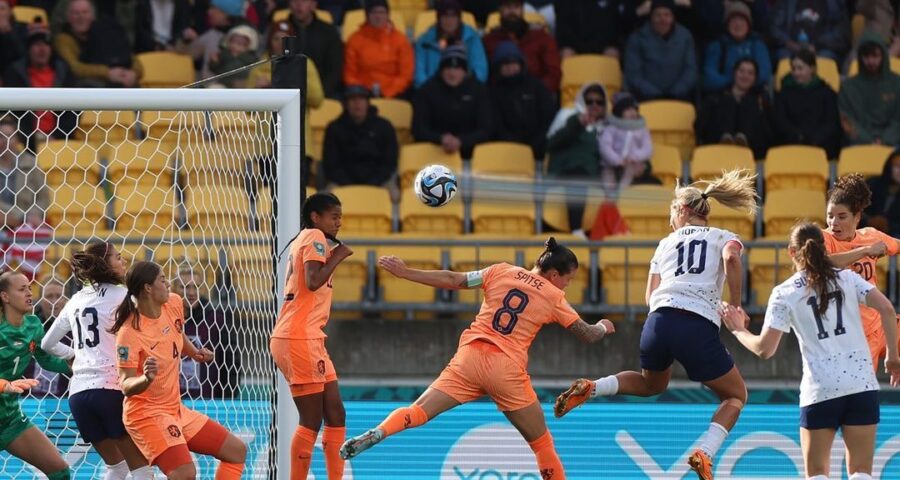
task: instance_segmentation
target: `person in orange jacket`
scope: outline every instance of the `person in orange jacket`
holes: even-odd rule
[[[390,21],[388,3],[384,0],[366,0],[366,21],[348,40],[345,46],[344,76],[344,85],[362,85],[368,88],[374,95],[389,98],[400,96],[406,92],[412,84],[414,67],[414,55],[412,47],[403,31],[396,28]]]

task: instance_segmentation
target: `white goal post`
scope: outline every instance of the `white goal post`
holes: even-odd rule
[[[273,178],[277,193],[275,200],[285,214],[280,215],[273,211],[271,221],[275,223],[274,254],[281,252],[300,229],[301,186],[307,179],[301,179],[301,140],[304,118],[301,109],[301,92],[296,90],[158,89],[68,89],[0,88],[0,113],[19,111],[98,111],[247,112],[268,112],[276,116],[273,140],[276,144]],[[297,421],[297,413],[286,384],[280,375],[274,375],[277,383],[277,402],[273,411],[277,438],[268,439],[274,445],[278,461],[269,458],[266,463],[277,466],[283,477],[290,468],[290,443]],[[278,259],[277,272],[262,272],[275,280],[275,304],[280,308],[282,300],[280,292],[288,256]],[[275,478],[275,471],[261,472],[256,470],[251,478]],[[276,394],[269,389],[268,399],[275,402]],[[251,472],[253,459],[249,458],[247,472]],[[268,351],[268,331],[266,337],[264,350]],[[263,352],[253,352],[261,358]],[[274,316],[269,325],[274,325]]]

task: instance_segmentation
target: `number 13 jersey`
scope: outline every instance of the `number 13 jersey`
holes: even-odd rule
[[[505,263],[501,263],[467,274],[468,287],[481,287],[485,293],[482,306],[471,326],[462,333],[459,346],[463,346],[480,339],[495,345],[526,370],[529,347],[539,330],[547,323],[558,323],[566,329],[580,318],[565,298],[565,293],[544,278],[526,269]]]
[[[725,277],[722,251],[729,242],[736,242],[742,246],[737,235],[729,231],[707,226],[685,226],[675,231],[661,241],[656,250],[650,264],[650,274],[660,274],[660,283],[657,289],[651,294],[649,307],[651,312],[663,307],[668,307],[692,312],[702,316],[719,326],[720,320],[718,305],[721,299]]]

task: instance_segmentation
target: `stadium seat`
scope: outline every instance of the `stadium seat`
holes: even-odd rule
[[[701,180],[711,180],[721,175],[724,170],[739,168],[757,172],[752,150],[746,147],[730,145],[705,145],[697,147],[694,151],[690,166],[691,180],[695,182]]]
[[[186,143],[191,139],[200,140],[207,124],[206,112],[186,111],[139,111],[138,124],[147,139],[156,140],[168,143]]]
[[[747,255],[750,281],[751,303],[760,306],[765,306],[773,288],[790,277],[793,273],[793,265],[786,247],[757,246],[752,248]],[[788,243],[787,235],[776,238],[764,238],[768,240],[776,240]]]
[[[867,177],[872,176],[880,176],[883,170],[884,164],[893,151],[893,147],[882,145],[857,145],[845,147],[841,150],[837,166],[837,175],[841,176],[851,173],[860,173]]]
[[[857,13],[852,16],[851,21],[851,32],[852,38],[851,45],[858,45],[858,42],[865,28],[866,19],[864,15]]]
[[[578,259],[579,267],[576,274],[571,281],[566,291],[566,297],[570,304],[577,305],[585,303],[589,300],[590,264],[590,248],[575,246],[572,243],[585,241],[581,238],[568,234],[554,233],[550,234],[546,233],[532,237],[535,241],[544,242],[552,235],[560,244],[571,249]],[[543,246],[525,247],[522,267],[531,268],[545,249],[544,245]]]
[[[113,182],[123,179],[133,180],[142,185],[153,186],[171,186],[173,182],[174,165],[172,161],[174,149],[174,145],[153,140],[147,140],[137,141],[127,140],[121,143],[110,145],[106,151],[109,179]]]
[[[826,205],[824,191],[815,191],[791,189],[792,190],[780,190],[768,193],[765,200],[763,217],[765,226],[765,237],[776,239],[786,239],[793,225],[800,219],[806,219],[824,225],[824,220]]]
[[[246,151],[242,151],[241,145],[232,145],[226,141],[220,142],[198,142],[178,146],[173,154],[176,161],[176,173],[186,187],[206,186],[244,187],[249,166],[247,162],[253,159],[253,155]]]
[[[75,236],[96,235],[109,230],[105,214],[106,200],[103,189],[97,187],[96,183],[86,183],[66,182],[50,188],[50,200],[47,212],[47,217],[54,230],[54,235],[59,239],[67,239]]]
[[[272,15],[272,20],[275,22],[285,21],[289,19],[291,13],[289,8],[276,10]],[[333,18],[331,13],[326,10],[316,9],[315,12],[317,18],[322,21],[328,23],[333,23]]]
[[[232,286],[238,301],[271,302],[273,295],[279,294],[282,286],[278,286],[279,293],[263,288],[266,284],[276,284],[276,273],[273,269],[273,253],[271,245],[265,244],[261,245],[232,245],[227,247],[227,264]]]
[[[673,197],[672,190],[665,186],[651,185],[638,185],[629,187],[622,192],[618,201],[618,206],[621,214],[626,220],[629,231],[634,235],[661,238],[669,234],[671,230],[669,224],[670,208]]]
[[[377,107],[379,115],[388,120],[394,127],[400,145],[405,145],[413,142],[411,131],[411,125],[413,113],[411,102],[401,99],[375,98],[370,101],[373,106]]]
[[[607,91],[607,101],[611,103],[612,95],[622,89],[622,74],[619,62],[615,57],[593,54],[581,54],[562,59],[561,68],[562,72],[561,87],[560,86],[562,106],[573,106],[577,94],[584,84],[590,82],[601,82]]]
[[[530,146],[524,144],[509,142],[488,142],[477,145],[473,151],[472,162],[472,177],[489,176],[514,177],[528,179],[533,179],[535,175],[535,164]]]
[[[46,25],[48,24],[48,18],[47,11],[39,7],[20,5],[12,7],[12,12],[15,22],[26,24],[39,23]]]
[[[420,170],[428,165],[439,164],[447,167],[458,175],[460,175],[463,167],[461,158],[459,154],[446,154],[440,146],[429,143],[413,143],[401,146],[398,163],[398,169],[401,187],[407,187],[412,186],[414,178]]]
[[[676,186],[677,180],[683,177],[682,159],[678,148],[669,145],[659,144],[653,145],[653,155],[651,159],[651,164],[652,174],[661,180],[666,187],[673,188]]]
[[[430,9],[419,12],[416,17],[413,36],[414,41],[427,31],[432,26],[436,23],[437,19],[435,10]],[[467,11],[462,11],[462,22],[474,29],[478,30],[477,22],[473,14]]]
[[[509,238],[514,238],[518,236],[530,236],[534,234],[535,220],[535,208],[533,198],[530,191],[531,186],[518,183],[506,182],[494,182],[492,187],[486,187],[476,192],[471,208],[474,229],[475,233],[482,234],[505,235]],[[507,198],[498,198],[498,194],[502,194],[510,191],[514,194]],[[520,195],[517,193],[523,188],[527,188],[528,192]]]
[[[754,238],[754,216],[749,216],[746,210],[738,210],[726,207],[714,199],[710,199],[710,207],[709,224],[712,226],[725,229],[737,234],[745,241],[750,240]]]
[[[341,231],[351,235],[379,236],[390,234],[392,227],[392,204],[387,189],[379,187],[367,186],[345,186],[336,188],[332,191],[341,201],[343,214]]]
[[[78,128],[75,132],[76,138],[86,139],[90,142],[111,142],[123,140],[127,138],[134,138],[135,133],[133,128],[136,122],[136,113],[132,111],[95,111],[85,110],[79,115]]]
[[[116,214],[115,230],[120,233],[140,232],[142,237],[158,238],[163,236],[172,229],[177,213],[175,189],[170,186],[146,186],[127,180],[117,182],[113,184],[115,195],[114,202]]]
[[[312,138],[307,140],[311,142],[311,154],[314,159],[318,160],[322,160],[322,152],[325,130],[330,122],[331,122],[341,115],[343,108],[340,101],[330,99],[325,99],[319,108],[310,110],[309,120]]]
[[[649,265],[655,251],[655,247],[635,246],[627,247],[606,247],[599,249],[599,263],[602,275],[600,287],[603,292],[603,303],[612,306],[644,306],[646,287],[649,271]],[[604,241],[617,242],[632,242],[636,240],[657,241],[663,237],[642,235],[618,235],[607,237]]]
[[[192,84],[196,79],[192,56],[170,52],[147,52],[135,55],[136,62],[140,64],[143,70],[142,76],[140,80],[140,86],[144,88],[177,88]]]
[[[356,32],[365,22],[365,11],[362,9],[353,9],[345,12],[341,30],[343,43],[346,43],[352,34]],[[398,11],[391,9],[389,13],[390,19],[395,28],[406,36],[407,32],[406,23],[402,13]]]
[[[507,245],[499,245],[495,246],[476,244],[477,245],[451,247],[450,251],[451,267],[453,271],[464,272],[482,269],[496,263],[504,262],[516,265],[528,265],[527,260],[524,256],[524,249],[520,247],[514,247]],[[482,295],[480,289],[465,289],[457,291],[457,300],[462,303],[476,303],[481,301]],[[510,235],[506,235],[502,233],[478,234],[467,235],[466,240],[501,242],[509,240]],[[533,235],[529,232],[528,239]]]
[[[826,151],[819,147],[793,145],[789,146],[774,147],[769,149],[764,164],[766,192],[770,192],[784,189],[804,189],[824,192],[828,184],[829,174],[829,166]]]
[[[900,73],[900,58],[891,56],[890,59],[890,70],[895,73]],[[854,61],[850,63],[847,76],[852,77],[858,74],[859,68],[858,61]]]
[[[419,13],[428,9],[430,1],[426,0],[393,0],[390,2],[391,10],[396,11],[402,14],[405,21],[405,31],[408,32],[412,31]]]
[[[192,186],[187,190],[185,203],[187,208],[188,220],[192,229],[205,231],[209,234],[217,235],[236,236],[246,235],[249,230],[249,198],[245,190],[241,188],[222,186]]]
[[[538,26],[546,29],[548,27],[546,19],[540,12],[525,11],[524,14],[524,19],[533,27]],[[500,13],[495,11],[490,13],[487,17],[484,31],[488,32],[500,26]]]
[[[394,303],[431,303],[437,300],[436,295],[439,290],[432,287],[419,284],[398,278],[379,268],[377,272],[380,295],[382,301]],[[447,247],[431,246],[411,246],[385,246],[376,248],[377,256],[388,255],[399,255],[411,269],[441,269],[443,252]],[[411,238],[405,233],[397,238]]]
[[[96,146],[82,141],[74,140],[48,140],[38,151],[36,156],[37,166],[45,173],[48,186],[52,188],[63,185],[77,186],[83,183],[93,184],[95,189],[99,183],[100,173],[99,153]]]
[[[351,246],[355,254],[343,261],[340,266],[334,273],[332,285],[334,302],[359,302],[365,299],[368,282],[368,269],[369,251],[376,252],[375,246],[365,242],[362,237],[355,237],[352,232],[348,232],[342,227],[340,238]],[[363,234],[363,237],[371,238],[370,234]],[[342,197],[342,203],[347,206]]]
[[[439,208],[429,207],[420,201],[412,188],[406,188],[402,191],[399,209],[403,234],[427,234],[444,237],[463,234],[463,203],[460,197]]]
[[[650,131],[654,145],[670,145],[678,148],[681,154],[682,159],[689,159],[695,143],[694,125],[696,114],[693,104],[687,102],[672,100],[657,100],[640,103],[640,112],[646,121],[647,126]]]
[[[837,93],[840,88],[840,75],[837,63],[832,59],[825,57],[818,56],[816,60],[817,66],[817,74]],[[778,63],[774,80],[775,82],[775,91],[780,91],[783,78],[791,72],[790,63],[789,59],[785,58]]]

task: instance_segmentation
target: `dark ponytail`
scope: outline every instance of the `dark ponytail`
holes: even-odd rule
[[[301,209],[301,229],[314,228],[313,222],[311,216],[313,212],[322,214],[329,209],[334,207],[341,206],[341,202],[334,194],[325,192],[317,192],[307,198]]]
[[[549,237],[545,244],[545,250],[541,253],[536,262],[536,265],[543,274],[551,270],[555,270],[561,275],[565,275],[578,268],[578,261],[576,255],[568,248],[558,244],[554,237]]]
[[[115,312],[115,321],[109,332],[115,335],[127,321],[131,320],[132,327],[136,330],[140,330],[140,316],[137,308],[136,301],[142,292],[145,285],[154,283],[161,272],[161,267],[154,262],[144,261],[140,261],[135,263],[129,270],[126,276],[125,282],[127,290],[127,294]]]
[[[73,270],[73,274],[78,282],[82,284],[89,284],[95,287],[102,283],[117,284],[123,284],[124,280],[119,274],[111,269],[108,262],[108,255],[115,249],[109,242],[101,241],[90,243],[84,250],[76,252],[72,255],[71,265]]]
[[[829,259],[824,241],[824,237],[820,228],[816,224],[809,222],[803,222],[795,226],[791,234],[790,246],[795,250],[795,257],[801,270],[805,273],[807,281],[818,298],[819,302],[817,309],[820,314],[824,314],[827,310],[829,301],[827,295],[831,286],[837,286],[838,272]]]

